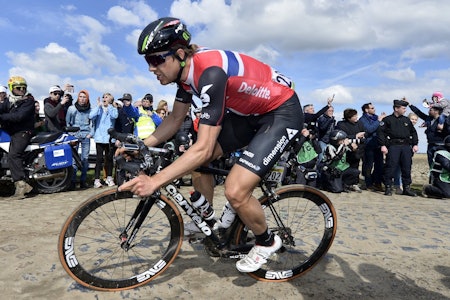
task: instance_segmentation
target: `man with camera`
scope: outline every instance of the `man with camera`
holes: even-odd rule
[[[359,170],[359,165],[362,158],[364,154],[366,133],[364,126],[361,122],[358,121],[358,115],[356,110],[352,108],[344,109],[343,117],[344,115],[344,120],[337,122],[336,129],[339,129],[345,132],[350,142],[350,148],[352,151],[348,152],[346,160],[349,164],[351,168]],[[351,187],[352,190],[358,192],[362,192],[358,184],[356,184]]]
[[[71,104],[72,98],[70,94],[63,91],[58,85],[54,85],[49,88],[49,97],[44,100],[44,111],[45,117],[47,124],[48,131],[53,132],[61,132],[66,124],[66,113],[67,109]]]

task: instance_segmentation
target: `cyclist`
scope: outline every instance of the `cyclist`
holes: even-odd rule
[[[225,182],[225,196],[246,226],[252,230],[256,239],[255,245],[246,257],[236,263],[237,269],[242,272],[253,272],[260,268],[272,254],[282,246],[282,239],[269,230],[262,207],[252,193],[262,177],[269,171],[289,144],[294,140],[304,124],[303,114],[299,100],[293,88],[293,82],[267,65],[251,57],[236,52],[201,48],[194,44],[190,44],[191,36],[186,27],[178,18],[161,18],[149,24],[142,32],[138,41],[138,53],[145,56],[150,72],[154,73],[163,86],[175,82],[178,86],[173,111],[164,120],[154,133],[144,140],[147,146],[157,145],[173,136],[182,124],[192,102],[192,95],[198,96],[202,101],[202,114],[199,122],[197,141],[181,156],[165,169],[151,177],[141,175],[119,187],[120,190],[129,190],[140,196],[148,196],[163,185],[217,158],[225,152],[233,151],[247,146],[246,150],[232,168]],[[212,190],[210,178],[205,176],[205,181],[209,183]],[[199,191],[205,194],[201,189],[206,187],[196,185]]]

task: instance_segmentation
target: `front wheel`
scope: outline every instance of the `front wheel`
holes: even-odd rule
[[[82,285],[93,289],[107,291],[116,291],[134,288],[148,283],[167,269],[180,251],[183,238],[183,222],[179,211],[175,204],[163,195],[150,206],[148,213],[143,213],[146,200],[139,200],[129,192],[117,192],[113,189],[94,196],[85,202],[70,215],[63,227],[59,237],[58,248],[60,260],[64,268],[72,278]],[[140,212],[146,216],[138,231],[133,230]],[[123,247],[125,240],[131,241],[129,247]]]
[[[311,270],[318,261],[326,254],[332,243],[336,233],[337,219],[335,209],[327,196],[317,189],[303,185],[287,185],[276,190],[277,197],[275,199],[264,196],[259,199],[264,209],[268,226],[271,231],[280,236],[283,242],[282,248],[273,255],[261,269],[249,274],[253,278],[265,281],[287,281],[298,277]],[[254,243],[255,239],[253,235],[244,224],[239,223],[236,228],[234,241],[238,245]]]

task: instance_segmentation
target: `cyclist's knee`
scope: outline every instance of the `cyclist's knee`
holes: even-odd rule
[[[237,209],[246,202],[249,198],[251,194],[251,191],[248,191],[244,189],[238,185],[235,185],[225,184],[224,192],[226,198],[234,209]]]

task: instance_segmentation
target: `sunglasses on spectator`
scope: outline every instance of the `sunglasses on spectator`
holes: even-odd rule
[[[147,63],[152,66],[155,67],[156,67],[164,63],[165,63],[166,57],[167,57],[174,54],[173,50],[168,52],[164,54],[152,55],[147,54],[144,56]]]
[[[27,88],[26,86],[13,86],[14,89],[25,91]]]
[[[60,92],[53,92],[50,94],[56,95],[60,95]]]

